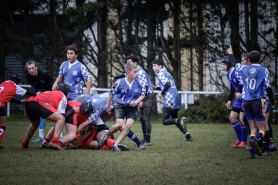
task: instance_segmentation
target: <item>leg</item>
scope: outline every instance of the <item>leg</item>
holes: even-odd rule
[[[30,140],[38,127],[40,122],[39,118],[38,120],[31,120],[31,123],[27,129],[27,131],[24,139],[20,147],[21,149],[28,148],[28,145]]]
[[[141,109],[142,113],[141,117],[140,118],[141,123],[142,127],[142,131],[144,128],[144,133],[143,131],[145,143],[143,144],[147,145],[151,145],[151,140],[150,142],[151,134],[152,126],[150,118],[152,107],[146,106]],[[141,120],[142,118],[142,122]]]
[[[2,145],[2,141],[4,137],[6,126],[6,119],[5,112],[3,108],[0,108],[0,112],[3,112],[1,113],[0,114],[0,149],[3,149]]]
[[[67,134],[61,138],[60,137],[60,142],[64,144],[68,143],[74,140],[76,136],[77,127],[76,126],[72,124],[66,123],[65,126]]]
[[[42,141],[44,137],[44,132],[46,119],[45,118],[41,118],[40,120],[39,129],[39,137],[32,141],[33,142],[42,142]]]

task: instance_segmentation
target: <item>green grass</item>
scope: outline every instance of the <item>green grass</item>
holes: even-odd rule
[[[47,149],[40,149],[38,143],[30,143],[29,149],[20,150],[19,147],[29,123],[26,117],[22,116],[7,119],[7,128],[3,144],[6,149],[0,151],[1,162],[0,163],[0,185],[12,184],[28,185],[35,184],[133,184],[139,185],[148,184],[214,184],[240,184],[238,185],[258,184],[273,185],[278,183],[278,161],[277,152],[272,153],[272,156],[262,157],[257,157],[253,160],[247,160],[248,152],[243,149],[233,149],[229,146],[235,142],[235,135],[230,124],[189,124],[188,128],[195,140],[194,142],[184,142],[184,137],[175,126],[164,126],[159,122],[153,120],[152,139],[153,145],[142,151],[132,150],[136,147],[131,140],[127,138],[122,143],[129,145],[130,151],[116,153],[112,151],[75,150],[59,151]],[[142,140],[142,133],[139,121],[134,123],[132,129],[137,135]],[[273,125],[274,138],[278,138],[278,125]],[[51,122],[47,121],[47,129],[51,126]],[[111,126],[114,122],[110,121],[107,126]],[[36,132],[33,138],[39,136]]]

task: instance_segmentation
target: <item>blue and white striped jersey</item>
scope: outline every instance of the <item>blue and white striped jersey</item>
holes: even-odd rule
[[[165,107],[173,109],[180,109],[180,98],[174,81],[173,78],[170,73],[165,70],[166,69],[161,69],[159,73],[157,75],[159,82],[160,89],[163,90],[166,83],[169,82],[171,83],[171,87],[167,90],[163,96],[163,107]]]

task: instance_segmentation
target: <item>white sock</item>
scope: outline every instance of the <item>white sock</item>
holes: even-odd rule
[[[44,139],[44,129],[39,129],[39,137],[43,139]]]
[[[63,133],[61,133],[60,136],[61,139],[63,137]]]

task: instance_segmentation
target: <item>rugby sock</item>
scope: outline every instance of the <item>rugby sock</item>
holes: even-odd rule
[[[262,140],[263,140],[263,149],[268,152],[269,152],[269,131],[266,131],[264,136]]]
[[[262,139],[263,138],[265,134],[264,131],[259,131],[256,135],[255,137],[258,141]]]
[[[44,131],[46,119],[42,118],[40,119],[39,132],[39,136],[40,138],[44,138]]]
[[[245,125],[240,125],[241,129],[241,141],[245,142],[246,145],[247,139],[247,135],[248,137],[247,132]]]
[[[134,133],[132,130],[130,130],[127,136],[137,144],[137,146],[140,146],[141,145],[141,141],[139,139]]]
[[[4,137],[6,127],[4,126],[0,126],[0,146],[2,146],[2,141]]]
[[[57,137],[53,137],[52,140],[53,143],[55,143],[59,144],[59,138]]]
[[[255,134],[250,134],[249,140],[255,140],[256,142],[255,138]]]
[[[237,122],[232,123],[232,127],[233,127],[235,132],[237,136],[237,140],[240,141],[241,141],[241,129],[239,121],[235,121]]]

